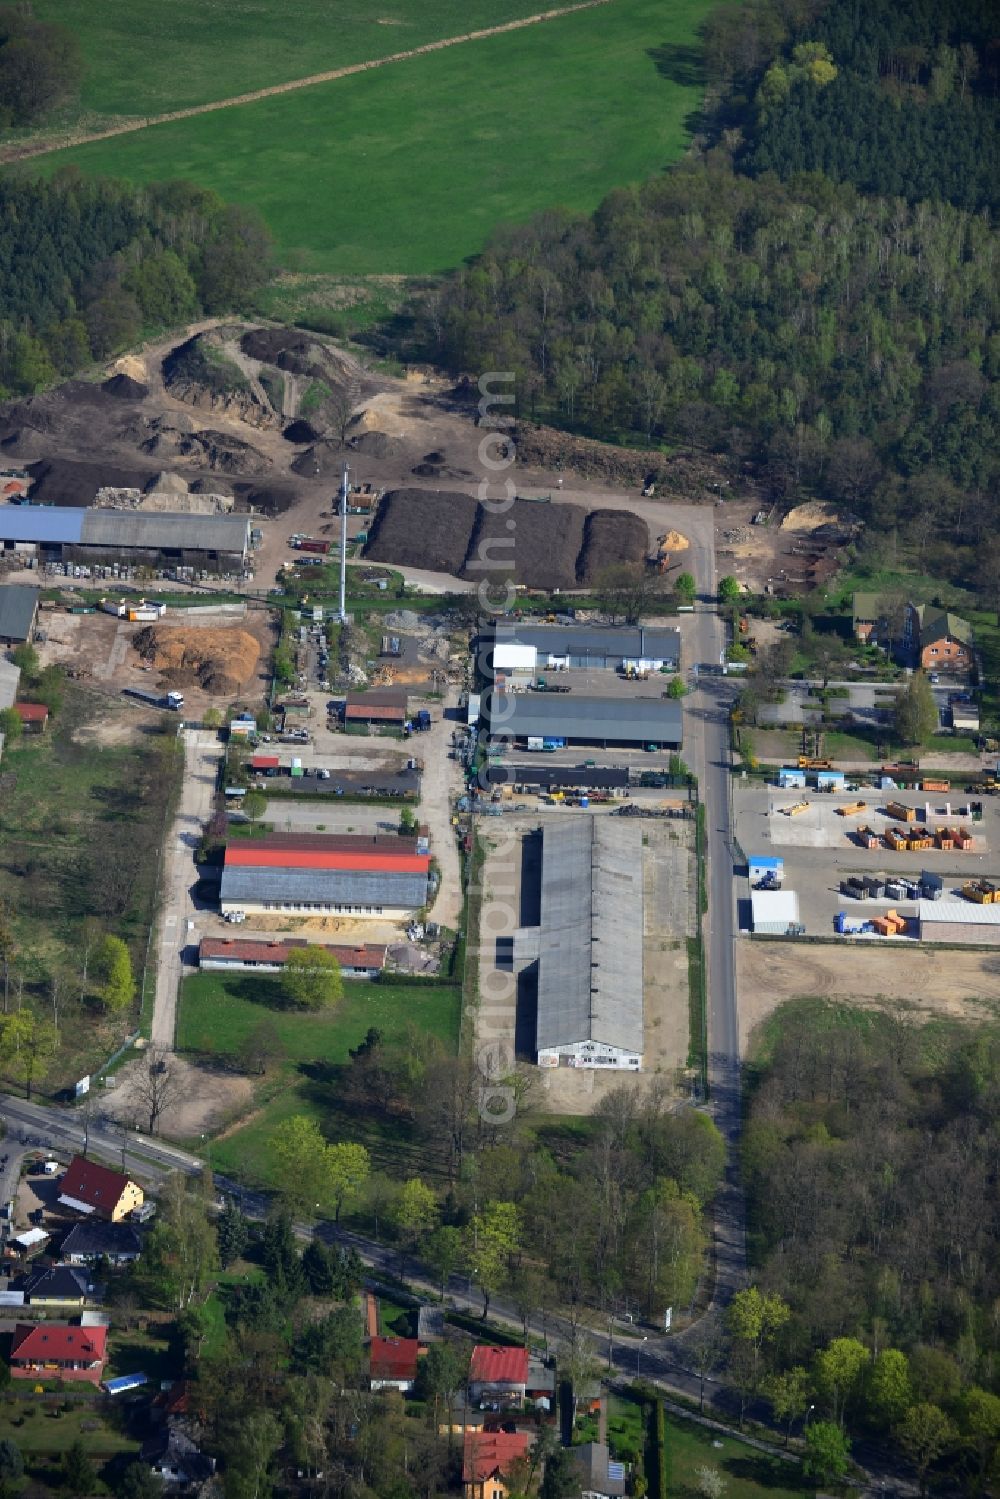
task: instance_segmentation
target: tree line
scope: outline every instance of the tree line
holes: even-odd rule
[[[589,220],[554,212],[498,232],[478,262],[459,271],[425,304],[422,323],[427,351],[455,372],[488,367],[515,371],[518,415],[551,421],[607,439],[702,445],[753,467],[778,500],[808,490],[846,505],[883,531],[899,524],[923,553],[940,535],[976,541],[990,529],[982,498],[996,484],[1000,388],[998,237],[986,218],[945,204],[868,197],[816,174],[782,184],[770,176],[753,181],[735,172],[728,152],[720,149],[639,186],[612,193]]]
[[[270,238],[254,211],[228,204],[211,192],[179,180],[140,188],[107,178],[87,179],[69,167],[47,181],[8,174],[0,178],[0,212],[8,229],[0,242],[0,398],[31,393],[135,342],[144,330],[176,325],[200,314],[226,311],[268,278],[271,259]]]

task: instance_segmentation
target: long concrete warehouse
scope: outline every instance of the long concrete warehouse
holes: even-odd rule
[[[644,1041],[643,951],[644,907],[642,826],[612,818],[585,816],[545,830],[543,834],[540,919],[537,935],[537,999],[536,1054],[539,1067],[611,1068],[634,1072],[642,1068]],[[520,932],[521,945],[533,942],[532,928]]]
[[[682,742],[682,711],[679,703],[658,698],[610,698],[542,693],[508,694],[491,693],[486,696],[489,733],[532,749],[541,749],[547,741],[554,744],[667,749],[679,749]]]
[[[120,562],[153,567],[194,566],[221,572],[241,571],[249,555],[251,519],[248,514],[201,514],[89,508],[0,505],[0,550],[49,562],[109,563]]]

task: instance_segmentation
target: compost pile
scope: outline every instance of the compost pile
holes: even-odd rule
[[[591,584],[605,568],[625,563],[643,563],[651,544],[646,522],[628,512],[599,510],[589,513],[579,506],[518,499],[501,514],[492,513],[469,496],[453,492],[404,489],[390,492],[382,502],[364,555],[372,560],[448,573],[470,579],[509,577],[529,587],[566,588]]]
[[[148,626],[136,633],[133,644],[140,657],[154,666],[160,674],[164,686],[171,688],[196,687],[214,695],[231,696],[239,692],[255,674],[260,652],[258,641],[245,630],[236,627],[200,628]]]
[[[520,423],[515,434],[518,466],[550,470],[560,467],[584,477],[639,489],[649,483],[706,503],[714,497],[710,485],[723,481],[730,472],[725,462],[714,456],[692,452],[667,455],[659,451],[621,448],[545,427]]]

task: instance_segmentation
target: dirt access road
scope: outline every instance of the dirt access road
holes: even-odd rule
[[[166,843],[163,874],[163,892],[158,940],[156,987],[150,1044],[168,1050],[174,1047],[177,998],[184,965],[182,956],[187,937],[187,921],[194,918],[196,909],[191,892],[197,877],[192,857],[204,822],[209,818],[223,749],[215,731],[187,730],[183,733],[185,761],[180,803]]]
[[[20,145],[9,146],[0,151],[0,161],[19,160],[47,153],[69,145],[80,145],[142,130],[153,126],[248,104],[277,95],[338,80],[352,75],[402,62],[415,57],[521,29],[577,12],[612,3],[612,0],[578,0],[578,3],[538,13],[495,26],[431,42],[416,48],[309,76],[235,96],[153,116],[134,118],[98,131],[45,138]]]
[[[453,801],[463,790],[460,762],[449,758],[451,735],[458,722],[458,687],[450,686],[440,709],[432,709],[432,728],[418,737],[423,768],[419,817],[430,827],[431,851],[440,871],[440,885],[430,913],[434,921],[456,931],[461,923],[463,908],[460,858],[454,829],[451,823]]]

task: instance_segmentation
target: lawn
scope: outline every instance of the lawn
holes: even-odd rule
[[[99,116],[149,115],[200,104],[414,48],[430,41],[504,23],[546,8],[532,0],[397,0],[391,5],[361,2],[350,7],[331,5],[330,0],[299,0],[292,12],[286,0],[173,0],[168,6],[151,0],[35,0],[34,14],[66,25],[80,39],[87,69],[81,104],[86,112]]]
[[[666,1422],[668,1471],[667,1476],[668,1492],[677,1499],[693,1499],[700,1491],[696,1470],[708,1466],[719,1469],[725,1479],[725,1499],[797,1499],[814,1493],[814,1487],[804,1482],[798,1466],[768,1456],[745,1444],[701,1427],[695,1423],[668,1417]]]
[[[438,1036],[450,1050],[457,1049],[461,999],[459,986],[378,984],[362,980],[345,983],[344,999],[330,1012],[315,1014],[282,1009],[278,980],[245,975],[203,972],[184,980],[178,1024],[178,1048],[214,1057],[231,1057],[262,1019],[274,1023],[286,1055],[260,1084],[257,1107],[244,1124],[211,1144],[212,1165],[258,1183],[273,1184],[275,1176],[270,1150],[274,1126],[294,1114],[314,1115],[330,1138],[351,1138],[367,1144],[377,1165],[398,1172],[401,1160],[416,1148],[393,1121],[347,1110],[337,1086],[338,1070],[373,1026],[390,1042],[404,1037],[411,1028]]]
[[[708,0],[615,0],[614,4],[259,102],[53,153],[30,164],[30,170],[53,171],[67,165],[142,182],[182,177],[219,191],[227,199],[257,206],[270,226],[281,257],[299,270],[350,275],[435,273],[480,250],[494,226],[558,204],[575,211],[591,211],[612,187],[648,177],[682,152],[703,85],[694,43]],[[215,52],[203,65],[227,72],[226,58]],[[311,52],[310,71],[329,60]],[[156,56],[146,33],[137,44]],[[169,7],[172,34],[177,7]]]
[[[121,1452],[138,1452],[138,1443],[115,1430],[103,1421],[96,1411],[97,1396],[80,1398],[75,1391],[69,1395],[73,1408],[67,1412],[60,1410],[62,1400],[57,1396],[33,1397],[24,1389],[7,1394],[0,1409],[0,1440],[11,1439],[17,1443],[30,1467],[36,1459],[61,1455],[77,1440],[81,1441],[86,1451],[95,1458],[112,1456]]]

